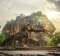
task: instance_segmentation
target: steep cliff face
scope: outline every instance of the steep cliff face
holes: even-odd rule
[[[12,20],[7,22],[7,23],[3,29],[2,33],[3,32],[6,32],[10,34],[10,35],[14,35],[15,36],[20,35],[20,32],[24,31],[22,32],[26,31],[28,34],[28,39],[31,39],[40,43],[45,43],[46,40],[50,38],[53,34],[54,30],[55,32],[55,28],[54,25],[50,22],[52,21],[48,20],[48,18],[39,11],[36,13],[32,13],[32,14],[28,16],[23,16],[21,13],[21,15],[16,17],[16,20]],[[19,38],[21,38],[20,36]],[[30,42],[29,40],[28,42]],[[18,33],[18,34],[17,35],[17,33]]]

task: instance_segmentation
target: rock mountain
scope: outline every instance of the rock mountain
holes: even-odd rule
[[[32,15],[25,16],[24,14],[20,14],[20,16],[18,16],[17,15],[16,20],[7,21],[6,25],[4,27],[2,32],[5,32],[9,34],[11,39],[12,38],[14,39],[15,40],[10,42],[13,43],[14,47],[15,45],[18,46],[26,46],[24,47],[28,46],[32,47],[30,46],[42,46],[47,45],[47,40],[50,39],[53,35],[54,30],[55,32],[55,28],[51,21],[48,19],[46,15],[42,14],[42,12],[40,11],[35,12],[37,13],[34,12],[30,14]],[[13,36],[14,37],[12,37],[12,36]]]

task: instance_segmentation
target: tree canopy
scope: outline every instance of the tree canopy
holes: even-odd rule
[[[0,36],[0,45],[1,47],[8,38],[10,36],[6,33],[1,33]]]
[[[56,32],[54,35],[54,37],[49,40],[48,41],[48,45],[53,46],[58,46],[58,45],[60,42],[60,32]]]

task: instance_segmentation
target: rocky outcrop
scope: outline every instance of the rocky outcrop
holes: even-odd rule
[[[42,14],[42,12],[38,11],[37,13],[33,13],[30,15],[29,16],[25,16],[22,14],[21,15],[16,17],[16,20],[12,20],[7,22],[7,24],[5,25],[5,27],[4,27],[2,32],[6,32],[9,33],[11,36],[15,36],[15,39],[16,37],[21,39],[22,38],[22,40],[24,40],[24,41],[22,41],[23,42],[26,41],[27,39],[29,40],[27,41],[29,43],[28,45],[30,46],[29,44],[30,44],[30,41],[33,40],[39,42],[39,45],[44,45],[44,42],[46,44],[47,39],[49,39],[52,36],[54,31],[55,31],[55,28],[54,26],[50,20],[48,20],[48,18],[46,17],[46,15]],[[24,36],[27,35],[27,38],[24,40]],[[35,46],[33,45],[33,42],[31,46]],[[23,35],[21,38],[20,35]],[[27,32],[27,34],[25,34]],[[32,39],[30,40],[30,39]],[[22,33],[21,32],[22,32]],[[24,33],[25,32],[25,33]],[[25,34],[25,35],[24,35]],[[22,37],[23,37],[23,38]]]

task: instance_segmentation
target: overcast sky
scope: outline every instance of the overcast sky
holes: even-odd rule
[[[16,17],[17,16],[22,13],[22,14],[29,15],[33,12],[40,11],[42,11],[44,15],[45,13],[49,19],[49,21],[50,19],[56,28],[56,31],[60,31],[60,25],[59,27],[60,21],[60,0],[0,0],[0,21],[1,29],[0,30],[3,28],[6,23],[6,21],[8,21],[12,19],[15,19]]]

